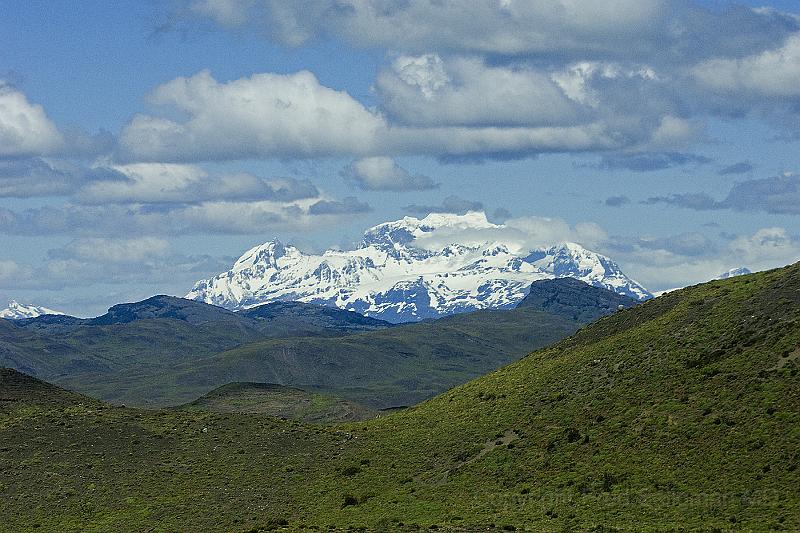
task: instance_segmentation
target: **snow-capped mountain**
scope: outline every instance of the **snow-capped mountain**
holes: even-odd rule
[[[0,311],[0,318],[9,319],[17,319],[34,318],[45,314],[58,315],[63,315],[64,313],[40,306],[20,304],[12,299],[9,303],[7,308]]]
[[[750,274],[752,273],[748,268],[744,267],[739,267],[727,271],[719,275],[717,279],[726,279],[738,276]]]
[[[544,249],[520,250],[513,244],[490,239],[481,244],[450,242],[447,236],[468,233],[496,237],[505,226],[489,223],[484,213],[472,212],[465,215],[432,214],[422,219],[406,217],[398,221],[384,223],[367,230],[359,247],[349,251],[329,250],[320,255],[305,254],[292,246],[274,240],[255,247],[241,256],[230,270],[208,280],[199,281],[186,297],[232,309],[242,309],[277,300],[292,300],[330,305],[393,322],[414,321],[485,308],[511,308],[525,297],[533,281],[561,277],[572,277],[639,299],[647,299],[652,295],[636,282],[626,277],[613,261],[571,242]],[[439,241],[450,244],[431,245]]]

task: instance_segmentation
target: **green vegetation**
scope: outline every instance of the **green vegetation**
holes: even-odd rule
[[[220,413],[247,413],[258,414],[281,418],[288,418],[308,423],[333,423],[363,420],[377,417],[380,413],[351,401],[326,395],[306,392],[302,390],[281,385],[257,383],[240,383],[236,382],[220,387],[181,408],[189,410],[202,410]]]
[[[591,320],[616,309],[618,300],[633,301],[580,282],[576,289],[567,279],[535,283],[536,293],[559,297],[559,309],[543,309],[536,303],[513,310],[477,312],[398,327],[351,312],[295,302],[278,302],[235,313],[203,303],[160,295],[140,302],[113,306],[105,316],[87,320],[51,316],[17,322],[0,321],[0,364],[109,402],[146,407],[161,407],[186,403],[232,381],[274,383],[345,398],[378,409],[412,405],[515,360],[534,350],[566,337]]]
[[[149,382],[151,390],[173,395],[176,400],[187,401],[222,383],[233,381],[253,381],[285,384],[307,390],[340,396],[379,409],[416,404],[452,387],[518,359],[529,351],[552,343],[576,331],[580,324],[572,320],[531,308],[503,311],[482,311],[378,331],[335,338],[269,339],[252,343],[188,364],[174,367],[169,374],[153,376]]]
[[[110,531],[245,531],[285,527],[291,531],[359,528],[390,531],[414,530],[647,531],[798,531],[800,524],[800,264],[778,270],[716,282],[681,290],[602,319],[565,340],[417,406],[376,420],[331,426],[313,426],[251,414],[221,414],[198,411],[145,411],[84,404],[41,402],[35,389],[26,399],[0,403],[0,512],[7,530]]]

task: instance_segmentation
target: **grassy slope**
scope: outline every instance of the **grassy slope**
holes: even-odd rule
[[[372,421],[328,428],[308,426],[250,415],[231,415],[15,405],[0,413],[0,468],[3,497],[0,512],[10,530],[28,530],[36,523],[49,530],[245,530],[288,520],[293,531],[306,526],[359,526],[391,530],[436,524],[443,528],[514,527],[540,531],[588,530],[655,531],[800,529],[800,359],[800,264],[785,269],[708,284],[676,292],[601,320],[568,339],[406,411]]]
[[[163,373],[164,369],[183,362],[190,363],[199,358],[261,338],[261,334],[252,329],[227,322],[213,322],[196,325],[172,318],[138,320],[132,323],[96,326],[81,325],[73,330],[46,335],[16,327],[5,321],[0,321],[3,330],[0,339],[0,366],[14,367],[65,387],[109,401],[127,402],[132,400],[160,402],[158,396],[148,397],[149,391],[138,388],[151,376]],[[118,386],[127,380],[132,386]]]
[[[202,410],[219,413],[249,413],[296,420],[308,423],[333,423],[363,420],[376,417],[379,413],[362,405],[341,398],[309,392],[294,388],[273,384],[236,382],[217,388],[198,399],[181,407],[187,410]]]
[[[447,389],[513,361],[530,351],[561,339],[578,329],[579,322],[531,308],[503,311],[482,311],[378,331],[330,339],[311,338],[273,339],[258,341],[193,363],[168,375],[154,377],[150,384],[154,390],[171,392],[176,401],[188,401],[221,384],[236,381],[279,383],[308,390],[341,396],[374,408],[384,408],[415,404]]]
[[[330,311],[299,303],[300,308],[275,309],[270,305],[252,310],[262,318],[245,317],[242,323],[225,319],[197,324],[166,317],[140,319],[123,324],[81,325],[43,334],[40,330],[19,328],[6,321],[0,321],[0,366],[13,367],[55,383],[110,402],[155,407],[185,403],[232,381],[276,383],[342,396],[380,408],[416,403],[518,358],[531,350],[556,341],[574,332],[581,325],[574,320],[532,308],[506,311],[488,311],[455,316],[431,322],[347,335],[354,328],[380,328],[383,323],[338,310]],[[290,318],[305,311],[311,315],[293,321],[299,332],[325,332],[323,336],[279,338],[290,333]],[[147,316],[154,314],[149,301],[115,306],[118,315],[132,306],[144,307]],[[189,301],[200,312],[232,313]]]

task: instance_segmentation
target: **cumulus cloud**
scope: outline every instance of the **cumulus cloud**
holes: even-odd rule
[[[185,115],[181,121],[158,116],[136,115],[120,134],[118,158],[131,161],[183,162],[198,160],[222,160],[252,158],[308,158],[344,155],[370,156],[409,155],[529,154],[559,151],[581,151],[619,147],[619,142],[610,137],[604,124],[592,123],[570,126],[547,126],[505,127],[501,125],[408,127],[388,123],[384,116],[367,109],[345,92],[331,89],[320,84],[314,75],[306,71],[286,75],[259,74],[225,83],[218,83],[207,70],[187,78],[178,78],[157,88],[151,96],[151,102]]]
[[[259,74],[225,83],[217,82],[207,70],[187,78],[178,78],[158,87],[149,97],[152,103],[182,111],[187,117],[185,121],[178,121],[146,115],[137,115],[121,132],[120,143],[123,156],[148,160],[171,161],[199,159],[232,159],[269,156],[280,157],[310,157],[360,153],[375,143],[375,137],[386,125],[381,117],[371,112],[344,92],[322,86],[311,72],[303,71],[291,75]]]
[[[480,59],[456,57],[445,62],[436,54],[427,54],[419,57],[402,56],[394,60],[391,68],[379,73],[376,87],[385,109],[401,124],[420,126],[547,126],[568,125],[591,120],[588,110],[568,98],[547,73],[527,68],[515,68],[485,65]]]
[[[789,173],[780,176],[736,182],[724,200],[718,201],[706,193],[676,194],[666,196],[652,197],[646,200],[645,204],[665,204],[697,210],[732,209],[739,211],[761,211],[772,214],[783,214],[796,215],[800,214],[800,176]]]
[[[349,146],[312,137],[292,148],[261,140],[245,125],[229,126],[249,141],[235,146],[207,151],[208,157],[220,159],[248,156],[279,157],[432,155],[445,162],[519,158],[547,152],[590,151],[684,152],[702,136],[707,115],[741,116],[755,110],[772,122],[797,123],[797,53],[800,40],[800,18],[774,9],[753,9],[741,5],[712,10],[684,0],[617,0],[592,6],[579,2],[558,0],[538,2],[484,0],[465,2],[354,0],[315,0],[299,3],[264,0],[185,0],[185,12],[229,27],[253,27],[274,41],[295,46],[317,39],[341,39],[353,46],[388,49],[392,62],[380,71],[374,87],[380,108],[368,110],[356,102],[348,124],[372,139]],[[153,160],[155,151],[167,158],[171,147],[157,148],[163,141],[193,134],[203,137],[191,123],[204,120],[191,112],[187,123],[156,116],[140,116],[129,125],[128,134],[138,133],[126,146],[128,157]],[[174,160],[198,159],[184,153],[181,141],[175,141],[180,149]],[[295,103],[282,92],[276,99]],[[150,132],[154,135],[151,147],[146,142]]]
[[[363,190],[380,191],[417,191],[433,189],[439,186],[430,177],[422,175],[413,175],[399,165],[390,157],[369,157],[355,161],[342,171],[343,177]]]
[[[466,200],[455,195],[450,195],[444,199],[440,205],[426,205],[412,204],[405,207],[406,210],[412,213],[423,215],[434,213],[443,213],[464,214],[471,211],[483,211],[483,203],[479,201],[474,201]]]
[[[13,282],[14,280],[18,280],[23,277],[22,275],[23,269],[16,261],[8,260],[0,260],[0,283],[4,283]]]
[[[319,197],[320,192],[310,181],[291,178],[263,178],[244,172],[212,176],[198,166],[190,165],[155,163],[141,163],[111,167],[105,170],[116,173],[116,179],[89,182],[76,195],[80,202],[88,204],[122,203],[195,203],[210,201],[258,201],[262,200],[287,202],[302,199]]]
[[[709,90],[727,94],[737,93],[757,97],[800,97],[800,86],[797,82],[800,77],[800,35],[793,35],[779,48],[765,50],[759,53],[740,58],[714,58],[700,63],[691,70],[691,74],[700,85]]]
[[[758,49],[767,38],[763,26],[765,20],[776,20],[790,27],[792,18],[779,14],[734,8],[723,12],[711,12],[677,0],[616,0],[595,5],[572,1],[558,1],[478,0],[467,2],[433,2],[426,0],[412,0],[400,3],[377,0],[314,0],[300,4],[275,0],[189,0],[193,11],[226,26],[251,25],[272,40],[296,46],[315,38],[337,37],[358,46],[379,47],[422,53],[432,50],[515,56],[527,55],[594,56],[602,54],[618,57],[630,57],[638,53],[660,53],[672,58],[679,51],[688,54],[702,54],[701,40],[719,50],[730,52]],[[789,29],[781,27],[777,39]]]
[[[721,273],[733,268],[746,267],[753,271],[763,270],[783,266],[800,260],[800,240],[783,228],[761,228],[750,234],[734,235],[727,239],[715,240],[698,233],[690,233],[657,237],[613,237],[603,244],[603,249],[623,265],[626,272],[653,290],[671,289],[714,279]]]
[[[444,246],[454,243],[476,246],[486,243],[499,242],[508,246],[515,253],[526,254],[534,249],[551,246],[564,242],[576,242],[591,248],[595,248],[607,240],[608,236],[604,229],[592,222],[584,222],[572,225],[562,219],[556,218],[530,216],[528,217],[509,218],[502,223],[490,223],[486,221],[482,224],[460,224],[456,222],[440,227],[434,231],[424,233],[415,239],[415,246],[431,249],[440,249]],[[481,212],[472,210],[470,217],[479,218],[485,215]]]
[[[0,80],[0,157],[13,157],[36,156],[51,154],[60,150],[65,144],[64,138],[54,124],[48,117],[41,105],[31,103],[24,94],[12,88]]]
[[[190,7],[183,12],[209,19],[226,27],[250,27],[273,41],[296,47],[315,39],[341,39],[352,45],[372,48],[381,47],[407,54],[437,53],[530,59],[537,62],[583,60],[599,58],[636,61],[646,57],[661,64],[690,63],[717,57],[739,58],[776,48],[800,26],[796,16],[771,9],[755,9],[734,5],[721,9],[704,9],[699,3],[680,0],[616,0],[593,4],[571,0],[522,1],[518,0],[481,0],[438,2],[423,0],[388,2],[381,0],[311,0],[300,3],[277,0],[183,0]]]
[[[787,257],[791,261],[796,261],[800,256],[800,251],[797,238],[792,236],[785,228],[773,227],[760,229],[751,235],[737,237],[731,241],[729,246],[731,251],[742,259],[747,264],[761,264],[768,261],[785,261]]]

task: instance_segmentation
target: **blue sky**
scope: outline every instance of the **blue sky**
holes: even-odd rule
[[[731,267],[768,268],[800,260],[800,9],[796,2],[747,2],[668,0],[620,0],[591,6],[571,0],[442,2],[213,0],[70,2],[2,1],[0,57],[0,298],[34,302],[78,314],[94,314],[114,303],[160,293],[185,294],[195,280],[217,273],[250,246],[277,237],[309,250],[351,246],[368,226],[407,215],[424,216],[426,211],[482,207],[494,221],[523,217],[550,229],[553,240],[572,239],[616,259],[627,273],[654,291],[704,281]]]

